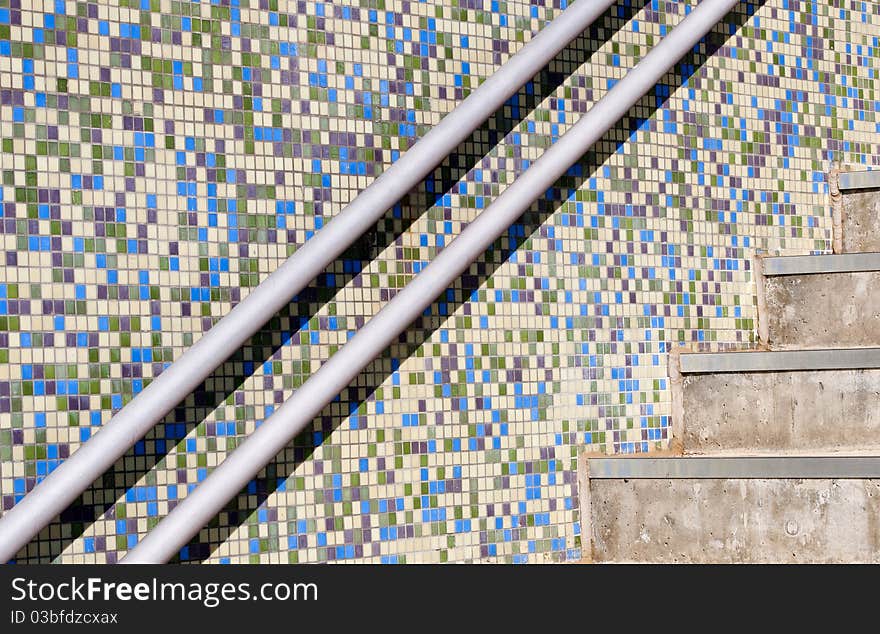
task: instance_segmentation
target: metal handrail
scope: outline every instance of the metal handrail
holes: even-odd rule
[[[418,275],[397,294],[203,481],[124,557],[121,563],[161,563],[171,558],[234,497],[330,402],[461,274],[576,162],[705,35],[725,16],[739,0],[703,0],[679,25],[658,44],[571,128],[483,211]]]
[[[7,561],[46,525],[72,502],[255,333],[403,197],[437,167],[449,154],[564,48],[588,28],[615,0],[578,0],[542,30],[391,166],[322,229],[311,238],[120,411],[90,439],[60,465],[0,519],[0,561]]]

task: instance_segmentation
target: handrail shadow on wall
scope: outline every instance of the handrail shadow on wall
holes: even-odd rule
[[[37,539],[50,545],[50,552],[38,560],[52,560],[87,531],[90,525],[112,509],[116,502],[165,456],[165,452],[148,450],[166,442],[175,444],[234,394],[254,372],[244,372],[246,361],[255,368],[274,357],[287,340],[296,338],[301,317],[314,315],[335,298],[337,291],[350,283],[358,273],[334,272],[336,285],[329,284],[326,272],[296,298],[156,427],[58,519],[70,529],[66,536],[55,521],[43,530]],[[628,7],[613,6],[585,33],[563,50],[551,64],[532,80],[533,91],[519,90],[515,107],[505,106],[498,111],[435,170],[433,188],[423,183],[400,206],[400,213],[387,216],[338,260],[352,264],[351,271],[360,271],[403,234],[522,121],[639,11],[644,1]],[[317,418],[324,439],[347,417],[352,403],[361,404],[363,394],[372,395],[392,371],[392,359],[407,359],[486,281],[509,256],[556,211],[560,204],[616,152],[645,119],[649,119],[665,100],[655,94],[645,96],[630,112],[638,114],[616,124],[597,145],[600,150],[587,152],[576,169],[558,181],[550,193],[523,215],[517,228],[495,243],[482,261],[475,263],[453,288],[455,299],[447,302],[446,314],[440,314],[438,302],[383,355],[368,366],[348,389]],[[311,433],[303,433],[293,443],[293,463],[281,457],[265,469],[250,488],[239,495],[187,548],[187,561],[203,561],[239,527],[315,449]],[[667,77],[670,94],[690,77],[729,38],[731,27],[738,30],[762,3],[748,3],[746,12],[732,14],[705,39],[705,50],[686,56]],[[174,432],[169,438],[169,425]]]

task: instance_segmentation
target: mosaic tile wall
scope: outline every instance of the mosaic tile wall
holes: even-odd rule
[[[486,255],[386,356],[378,360],[179,556],[185,562],[446,561],[534,562],[580,558],[574,457],[586,447],[613,452],[649,451],[669,441],[666,348],[681,343],[710,347],[750,346],[756,335],[750,258],[758,250],[800,253],[828,251],[831,225],[824,174],[833,159],[868,166],[880,162],[880,97],[877,93],[880,2],[771,0],[741,5]],[[240,299],[546,23],[563,11],[566,2],[477,0],[210,1],[128,0],[92,2],[0,0],[0,249],[0,486],[3,511],[11,507]],[[16,561],[115,562],[298,386],[693,7],[696,2],[620,2],[518,94],[427,180],[135,448],[20,554]]]

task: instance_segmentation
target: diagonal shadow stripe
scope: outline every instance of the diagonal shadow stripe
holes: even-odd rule
[[[244,383],[264,361],[272,359],[282,346],[297,338],[305,321],[334,299],[339,289],[349,284],[362,269],[409,230],[410,226],[433,206],[541,103],[556,91],[570,75],[627,24],[647,2],[640,0],[609,8],[591,27],[559,53],[555,59],[455,150],[434,172],[431,178],[417,188],[339,258],[342,270],[322,274],[218,369],[65,511],[18,554],[15,561],[35,563],[53,561],[72,543],[79,538],[167,454],[168,450],[184,438],[216,409],[230,400]],[[298,444],[295,452],[297,461],[306,460],[314,448]],[[369,369],[361,375],[387,375],[388,370]],[[365,319],[358,319],[356,325],[360,326]],[[362,383],[359,376],[354,385]],[[235,524],[241,523],[236,514]]]
[[[348,416],[339,412],[351,412],[370,397],[393,372],[393,360],[403,360],[413,355],[468,299],[474,291],[482,287],[511,254],[521,247],[574,192],[626,143],[633,133],[663,105],[671,94],[703,66],[710,57],[752,17],[762,2],[746,4],[746,11],[730,14],[666,75],[656,91],[644,97],[630,110],[630,114],[613,127],[589,152],[512,226],[504,237],[496,241],[482,259],[474,264],[451,288],[454,299],[450,301],[448,292],[441,296],[448,309],[441,314],[439,299],[431,306],[430,314],[421,318],[403,333],[394,345],[365,369],[341,396],[342,404],[333,402],[323,410],[312,429],[321,431],[324,439]],[[302,433],[295,440],[292,448],[284,451],[205,528],[183,550],[187,562],[205,561],[277,490],[312,453],[316,447],[311,433]]]

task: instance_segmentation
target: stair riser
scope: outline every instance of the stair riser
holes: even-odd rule
[[[844,253],[867,252],[875,252],[880,251],[880,189],[865,190],[845,192],[842,197],[842,248]]]
[[[676,480],[594,479],[589,481],[589,526],[584,526],[592,540],[592,558],[598,562],[718,563],[811,562],[880,562],[880,480],[682,479]]]
[[[878,271],[864,272],[767,277],[764,283],[765,305],[769,344],[775,349],[823,347],[880,346],[880,275]]]
[[[783,450],[839,451],[846,449],[880,449],[880,369],[778,372],[758,372],[688,375],[674,388],[681,391],[673,397],[681,400],[681,419],[677,431],[685,453],[706,453],[717,451],[765,452]]]

